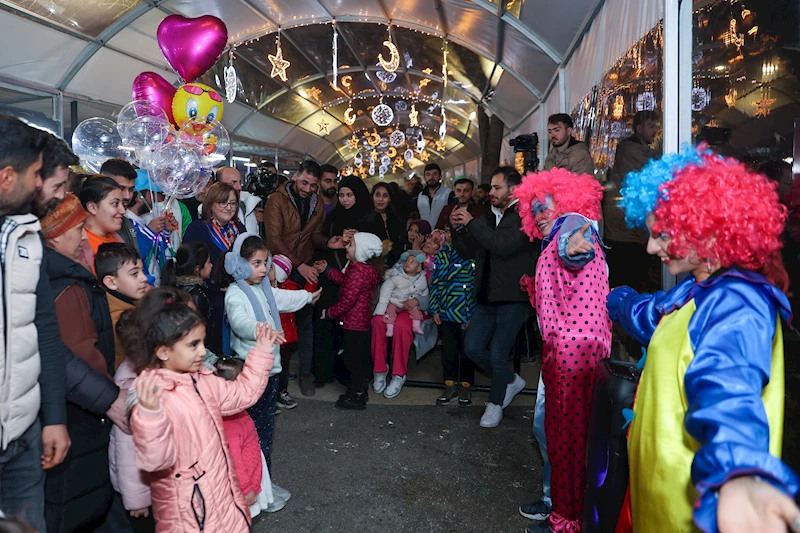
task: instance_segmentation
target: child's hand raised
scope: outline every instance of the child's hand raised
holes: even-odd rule
[[[139,376],[136,382],[136,390],[138,402],[140,406],[146,409],[154,411],[160,409],[160,397],[162,393],[162,389],[157,386],[157,376],[153,370],[144,370]]]
[[[316,291],[312,293],[312,304],[316,304],[317,302],[320,298],[321,293],[323,289],[321,288]]]
[[[314,262],[313,266],[316,271],[321,274],[326,270],[327,266],[328,266],[327,261],[323,260],[318,261]]]
[[[262,347],[271,349],[273,345],[285,343],[285,339],[282,333],[273,329],[265,323],[256,325],[256,344]]]

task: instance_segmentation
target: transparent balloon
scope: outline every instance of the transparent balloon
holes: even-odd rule
[[[126,155],[122,147],[122,140],[118,132],[117,126],[113,121],[103,118],[89,118],[80,123],[73,132],[72,143],[72,150],[80,159],[84,167],[92,172],[99,173],[102,164],[109,159],[116,158],[127,159]]]
[[[209,122],[205,117],[200,117],[186,123],[180,130],[178,136],[180,141],[198,146],[200,149],[204,165],[211,167],[223,160],[230,150],[230,137],[226,129],[219,121],[213,120]]]
[[[159,105],[147,100],[135,100],[125,105],[120,112],[117,121],[117,126],[122,138],[126,139],[128,129],[135,120],[142,117],[151,117],[162,118],[169,123],[169,119],[166,112]]]
[[[167,197],[174,197],[180,199],[192,197],[204,188],[211,176],[210,168],[204,167],[199,149],[194,145],[180,141],[176,141],[163,146],[153,154],[153,159],[158,162],[155,168],[148,169],[153,180],[161,189]]]
[[[135,119],[130,123],[126,125],[124,133],[120,132],[123,141],[126,147],[131,148],[135,151],[152,151],[166,143],[172,134],[172,127],[166,118],[151,116],[143,116]]]

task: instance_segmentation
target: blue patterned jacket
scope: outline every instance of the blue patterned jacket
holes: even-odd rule
[[[428,314],[439,314],[442,320],[463,324],[469,320],[474,312],[476,303],[474,286],[475,270],[475,261],[471,259],[464,259],[456,251],[452,244],[446,244],[434,258],[434,268],[429,281],[430,291],[430,302]]]

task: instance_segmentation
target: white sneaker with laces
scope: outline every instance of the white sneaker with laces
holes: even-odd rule
[[[503,403],[502,408],[506,408],[513,400],[518,393],[523,390],[526,384],[525,380],[518,375],[519,374],[514,374],[515,378],[513,382],[507,385]]]
[[[384,392],[384,396],[388,399],[398,396],[406,380],[406,376],[397,376],[393,376],[389,385]]]
[[[273,502],[268,505],[264,511],[268,513],[274,513],[279,511],[286,506],[286,500],[280,497],[276,494],[273,494]]]
[[[388,372],[377,373],[377,371],[374,375],[373,385],[373,389],[376,394],[382,394],[386,388],[386,379]]]
[[[288,502],[292,496],[290,492],[286,489],[281,487],[272,482],[271,487],[273,494]]]
[[[480,420],[480,426],[486,428],[492,428],[498,426],[503,417],[502,406],[488,402],[486,404],[486,409]]]

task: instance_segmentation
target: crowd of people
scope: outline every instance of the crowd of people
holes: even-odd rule
[[[422,178],[367,186],[358,176],[340,178],[336,168],[304,160],[291,179],[251,190],[234,167],[217,169],[214,181],[196,197],[181,202],[164,196],[144,172],[121,160],[108,160],[97,175],[70,172],[79,162],[62,139],[0,115],[0,257],[2,261],[4,356],[0,421],[0,510],[24,531],[249,531],[252,516],[282,510],[292,493],[272,480],[275,415],[298,406],[287,385],[295,377],[304,397],[337,380],[347,387],[334,406],[347,411],[365,410],[371,393],[394,399],[403,392],[414,341],[433,335],[441,339],[442,392],[435,404],[471,406],[476,370],[489,375],[492,385],[478,426],[493,429],[527,382],[508,365],[515,338],[534,315],[543,345],[533,430],[544,460],[542,499],[519,508],[532,521],[526,532],[580,532],[585,519],[589,426],[598,406],[593,405],[596,369],[611,353],[613,320],[634,343],[649,347],[629,428],[630,481],[616,531],[713,531],[800,530],[800,512],[793,502],[800,480],[780,459],[784,402],[782,320],[789,318],[788,279],[780,254],[787,212],[773,180],[701,147],[659,157],[648,151],[658,117],[648,112],[636,116],[634,136],[620,144],[611,190],[622,202],[608,202],[609,192],[595,179],[589,150],[572,136],[571,117],[561,114],[549,117],[550,153],[541,172],[522,176],[512,167],[499,167],[484,186],[462,177],[446,188],[439,165],[427,164]],[[668,292],[645,293],[650,255],[684,280]],[[291,374],[290,360],[297,355],[298,376]]]

